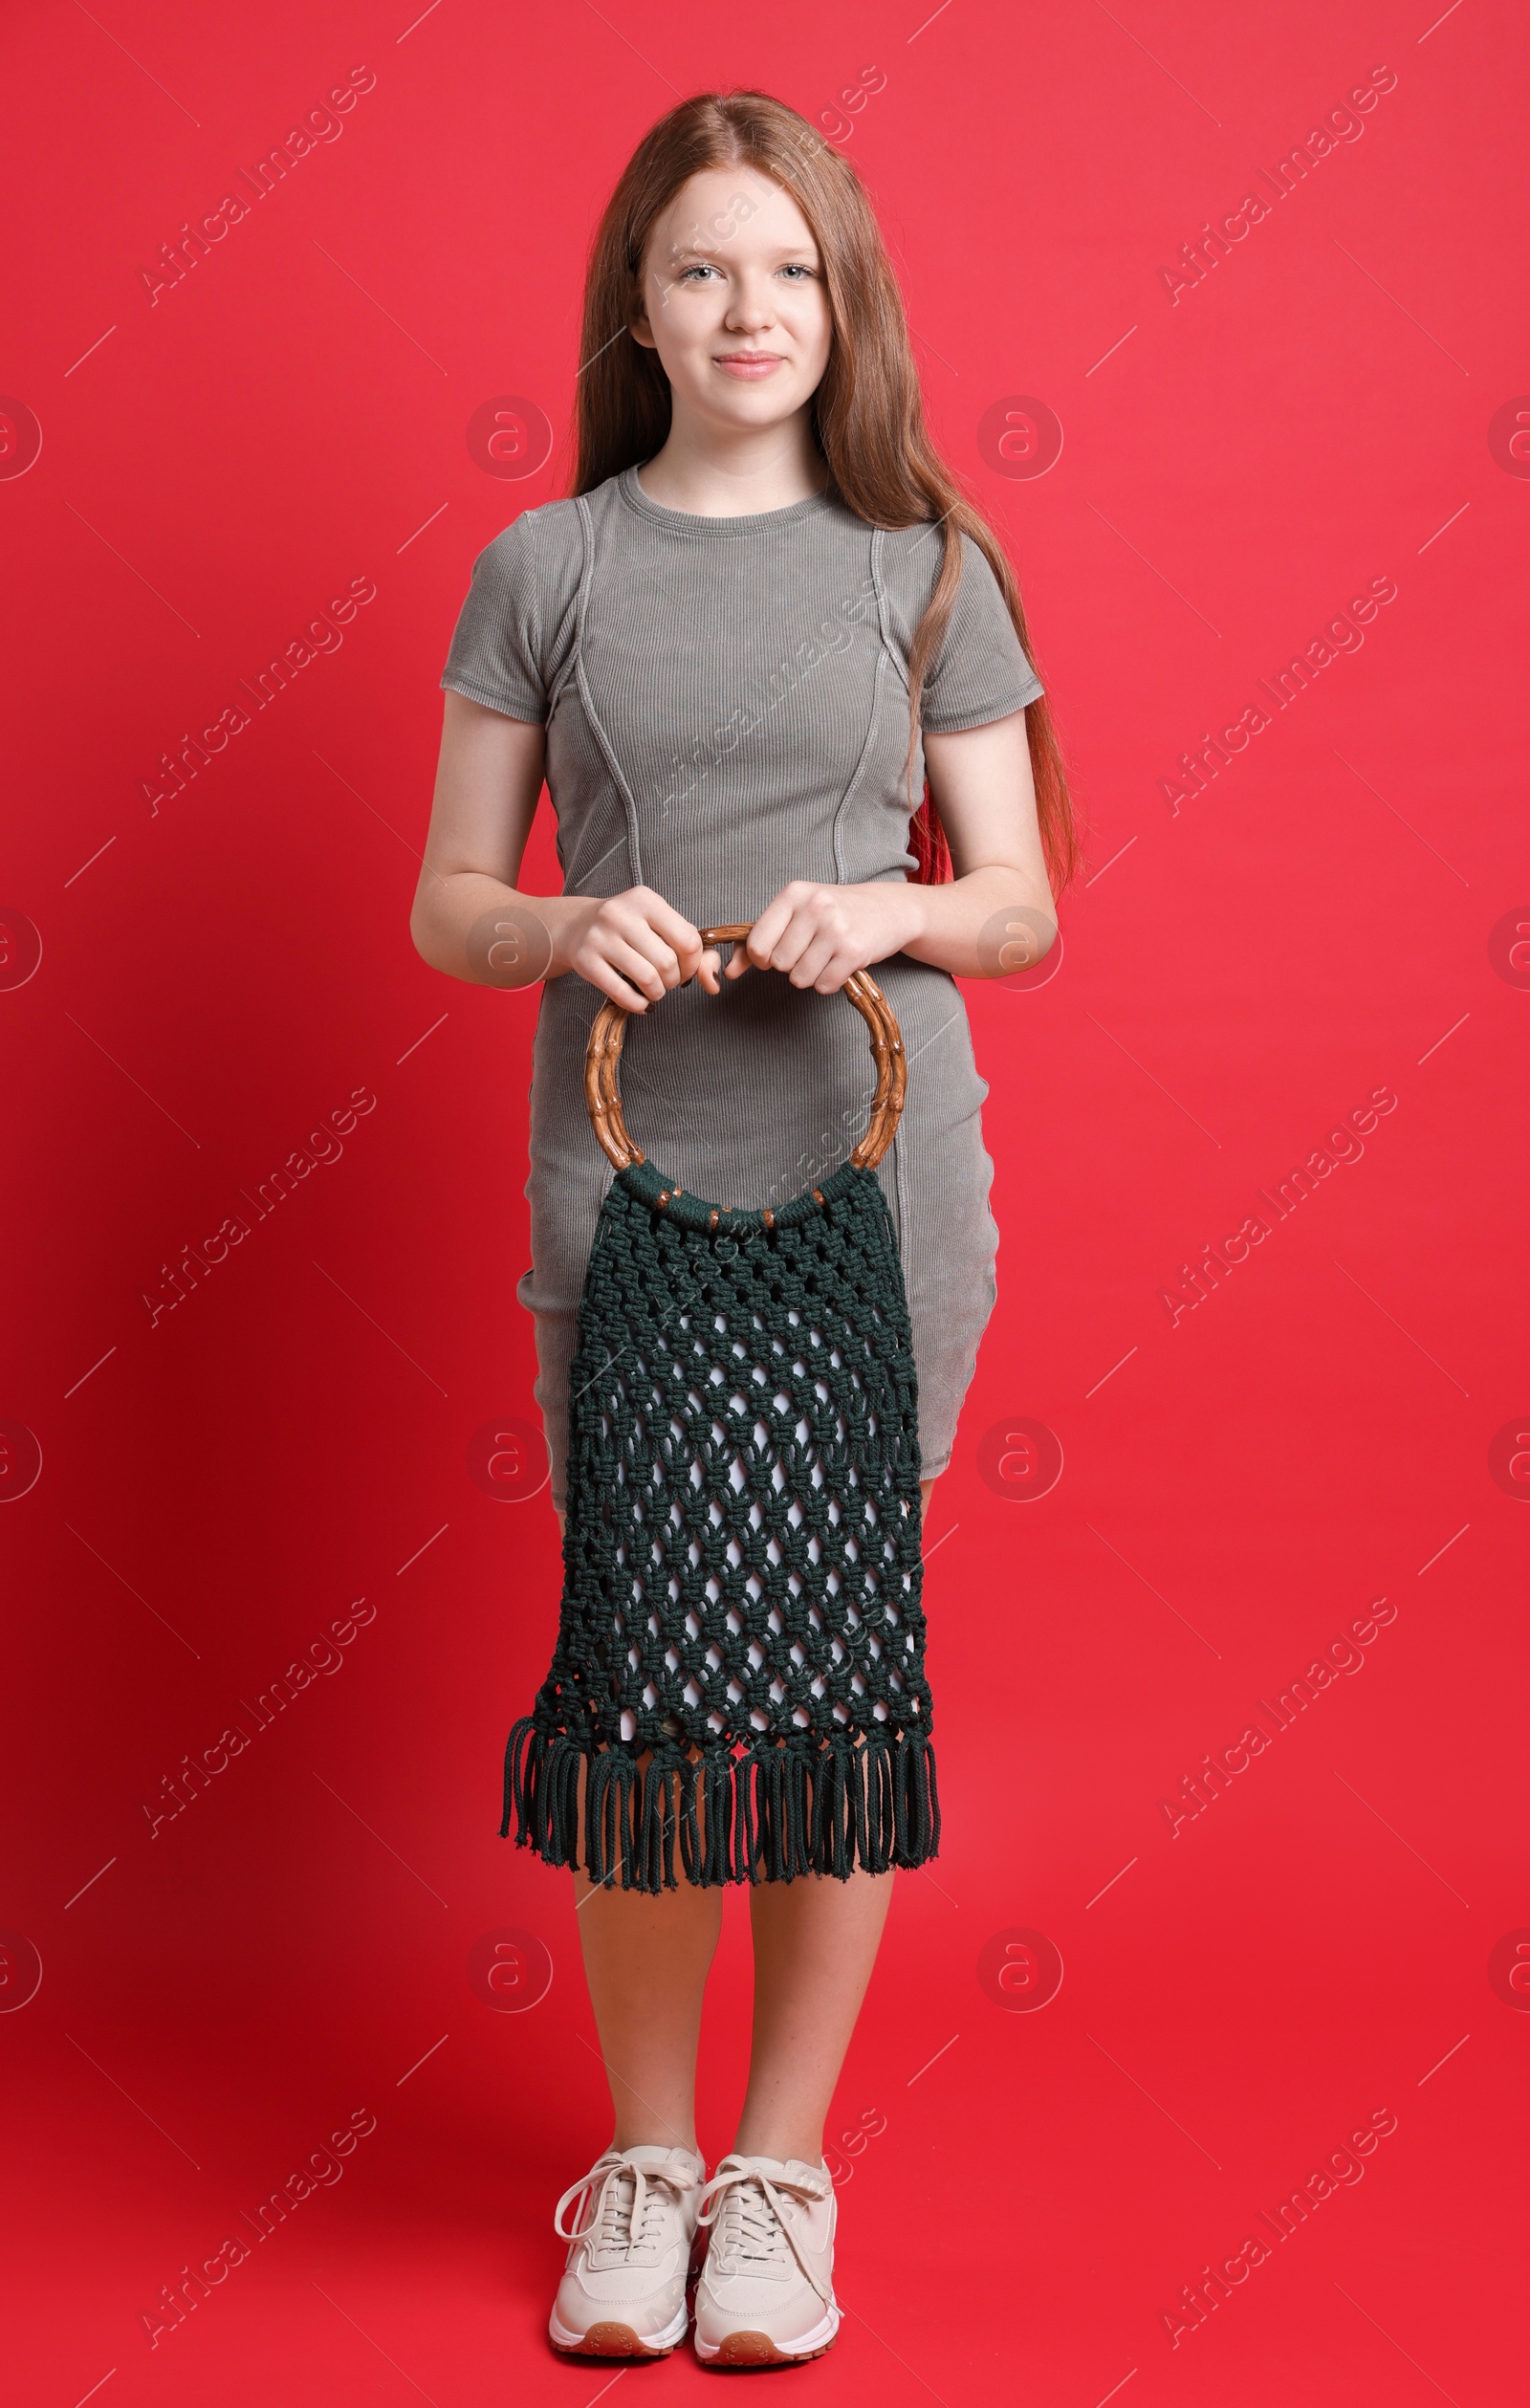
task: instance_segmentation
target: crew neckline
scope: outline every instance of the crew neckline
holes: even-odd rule
[[[624,500],[635,512],[676,532],[707,539],[714,537],[733,538],[754,530],[786,526],[831,507],[833,483],[795,503],[769,511],[729,515],[714,515],[686,511],[660,504],[645,493],[639,481],[637,464],[621,471],[617,481]]]

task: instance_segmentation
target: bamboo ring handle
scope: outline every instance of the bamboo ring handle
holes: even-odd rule
[[[843,990],[867,1023],[877,1076],[867,1130],[849,1158],[858,1167],[875,1168],[891,1143],[903,1109],[907,1084],[907,1062],[898,1020],[885,995],[865,969],[851,974]],[[626,1130],[618,1085],[618,1069],[629,1013],[624,1006],[607,998],[592,1024],[585,1062],[585,1095],[592,1125],[601,1148],[618,1170],[645,1160]],[[746,939],[754,924],[747,922],[700,930],[703,946]]]

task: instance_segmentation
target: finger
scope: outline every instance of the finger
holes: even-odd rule
[[[834,939],[821,936],[814,922],[802,908],[794,911],[773,946],[768,958],[770,967],[791,974],[796,973],[809,949],[819,942],[833,943]]]
[[[828,931],[819,931],[812,935],[802,948],[789,973],[791,983],[802,989],[818,986],[824,971],[835,957],[840,940]]]
[[[659,981],[660,994],[683,983],[686,974],[675,950],[643,919],[627,911],[609,918],[603,935],[596,938],[607,959],[616,960],[623,947],[638,961],[649,963]],[[639,980],[646,994],[654,995],[654,989],[645,980]],[[632,974],[624,961],[621,966]]]
[[[720,992],[718,979],[721,958],[718,948],[709,946],[702,953],[694,975],[698,975],[706,992],[715,996]]]
[[[688,983],[696,974],[703,952],[699,931],[692,930],[690,936],[671,940],[681,974],[681,983]]]
[[[840,993],[860,965],[853,954],[837,952],[814,982],[816,991],[824,994]]]
[[[607,966],[637,988],[646,1001],[659,1001],[676,980],[666,980],[659,965],[636,944],[613,934],[604,948],[604,959]]]
[[[583,974],[610,999],[631,1013],[638,1014],[646,1013],[650,1007],[648,1000],[606,963],[597,963]]]
[[[774,950],[791,920],[796,907],[783,893],[775,897],[755,921],[746,941],[749,959],[757,967],[772,966]]]
[[[638,890],[645,899],[639,907],[649,929],[669,945],[682,964],[682,975],[688,978],[695,974],[702,948],[699,929],[664,899],[645,890]]]
[[[725,975],[732,980],[736,980],[754,966],[746,943],[734,943]]]

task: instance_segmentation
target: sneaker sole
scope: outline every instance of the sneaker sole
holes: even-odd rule
[[[784,2348],[761,2331],[745,2329],[732,2331],[716,2344],[706,2343],[698,2331],[694,2337],[696,2356],[706,2364],[740,2368],[804,2362],[824,2354],[837,2337],[840,2320],[838,2312],[812,2329],[796,2347]]]
[[[581,2335],[561,2327],[555,2316],[549,2322],[549,2336],[556,2348],[565,2354],[585,2354],[600,2357],[644,2358],[667,2357],[685,2339],[689,2318],[684,2307],[670,2326],[645,2341],[632,2328],[616,2320],[603,2320],[591,2325]]]

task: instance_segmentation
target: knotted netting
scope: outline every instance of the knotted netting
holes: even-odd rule
[[[502,1832],[560,1866],[584,1866],[592,1879],[656,1894],[685,1879],[701,1886],[916,1866],[938,1852],[939,1810],[924,1656],[917,1387],[906,1289],[889,1210],[874,1171],[848,1161],[776,1213],[724,1209],[678,1190],[643,1159],[619,1169],[603,1201],[581,1302],[571,1388],[563,1591],[553,1664],[530,1714],[514,1723],[506,1751]]]

